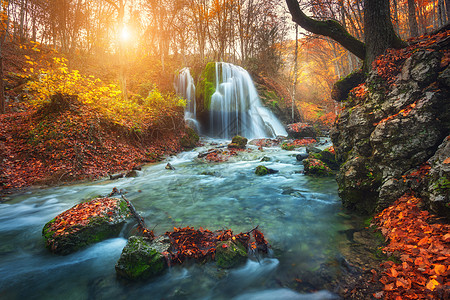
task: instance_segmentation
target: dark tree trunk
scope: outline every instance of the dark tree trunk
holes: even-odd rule
[[[381,55],[388,48],[401,48],[406,46],[406,43],[401,40],[396,34],[393,27],[390,17],[390,11],[389,0],[364,0],[364,27],[365,33],[366,55],[364,64],[365,64],[366,69],[370,69],[372,63],[378,55]]]
[[[446,11],[447,17],[447,22],[449,22],[450,20],[450,0],[445,0]]]
[[[410,31],[410,35],[411,37],[415,37],[419,35],[418,28],[418,26],[416,16],[415,5],[414,0],[408,0],[408,19]]]
[[[290,12],[294,21],[305,29],[313,33],[330,37],[339,43],[356,56],[364,61],[365,70],[368,70],[376,57],[381,54],[388,48],[401,48],[406,46],[406,43],[401,40],[395,33],[390,17],[390,13],[389,0],[364,0],[364,29],[365,43],[358,40],[349,34],[344,27],[334,20],[318,21],[308,17],[301,11],[299,4],[297,0],[286,0]]]

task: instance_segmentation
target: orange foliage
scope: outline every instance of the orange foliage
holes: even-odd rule
[[[384,123],[392,119],[393,119],[399,115],[407,116],[412,110],[416,107],[418,100],[417,101],[407,106],[406,108],[402,109],[397,113],[393,115],[391,115],[385,118],[378,122],[373,124],[375,126],[380,125],[378,124]]]
[[[379,76],[386,80],[391,86],[397,78],[397,76],[400,72],[404,61],[411,56],[414,51],[420,48],[423,49],[433,50],[428,48],[432,47],[436,43],[441,42],[446,39],[450,36],[450,30],[448,30],[431,36],[429,35],[423,35],[419,37],[410,39],[410,46],[402,49],[388,49],[384,55],[380,55],[373,63],[373,69],[377,70]],[[448,50],[443,53],[447,53],[444,57],[448,57]],[[444,64],[449,62],[443,62]]]
[[[401,264],[388,261],[382,264],[385,269],[379,281],[384,285],[384,299],[448,299],[450,295],[450,224],[432,223],[433,216],[427,212],[419,209],[420,199],[410,195],[404,195],[391,206],[375,217],[376,223],[383,234],[390,243],[382,251],[389,253],[396,253],[400,256]]]
[[[213,232],[207,229],[200,228],[196,230],[192,227],[180,228],[174,227],[174,231],[165,233],[170,239],[172,245],[168,252],[163,253],[171,264],[181,263],[187,259],[205,260],[209,258],[215,258],[216,243],[220,241],[226,241],[231,239],[235,242],[240,242],[248,250],[260,250],[267,253],[268,244],[263,235],[257,228],[245,233],[241,233],[234,235],[230,229],[217,231]],[[254,240],[251,239],[251,233],[253,233]],[[226,248],[225,243],[222,247]]]
[[[49,231],[54,232],[53,237],[75,233],[91,222],[96,217],[105,217],[108,215],[112,215],[117,206],[118,199],[104,197],[106,198],[97,198],[87,202],[81,203],[55,217],[54,221],[49,228]]]

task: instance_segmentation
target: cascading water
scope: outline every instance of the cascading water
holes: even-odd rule
[[[228,63],[220,62],[216,62],[216,89],[211,99],[210,114],[210,132],[212,136],[224,138],[230,138],[238,134],[250,138],[273,137],[280,135],[288,136],[285,129],[273,113],[262,105],[256,89],[248,72],[244,69],[238,66]]]
[[[195,89],[195,85],[193,77],[191,76],[189,68],[186,67],[180,70],[175,87],[178,95],[182,96],[187,101],[185,109],[184,116],[185,121],[190,127],[194,129],[198,132],[200,131],[200,126],[198,120],[197,122],[196,110]]]

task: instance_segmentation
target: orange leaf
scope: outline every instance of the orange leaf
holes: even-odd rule
[[[437,275],[441,275],[445,273],[446,269],[446,266],[444,265],[439,264],[435,264],[434,266],[434,270]]]
[[[427,283],[426,288],[432,291],[439,285],[439,281],[438,283],[435,279],[432,279]]]
[[[446,158],[443,162],[445,164],[450,164],[450,157]]]
[[[392,267],[390,270],[391,271],[392,277],[397,277],[398,276],[398,272],[395,270],[396,269]]]
[[[428,237],[425,237],[423,238],[419,241],[417,245],[420,246],[426,244],[428,241]]]
[[[394,288],[394,283],[389,283],[391,284],[387,284],[384,286],[384,290],[389,291],[393,290]]]

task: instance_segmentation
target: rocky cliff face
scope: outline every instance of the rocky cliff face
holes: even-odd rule
[[[352,90],[344,103],[344,108],[337,121],[331,135],[337,158],[342,164],[337,179],[339,186],[339,192],[345,207],[367,213],[384,208],[406,192],[413,192],[423,197],[434,212],[449,217],[450,159],[450,99],[449,95],[450,85],[449,48],[450,30],[420,41],[406,49],[393,51],[380,58],[365,82]]]

